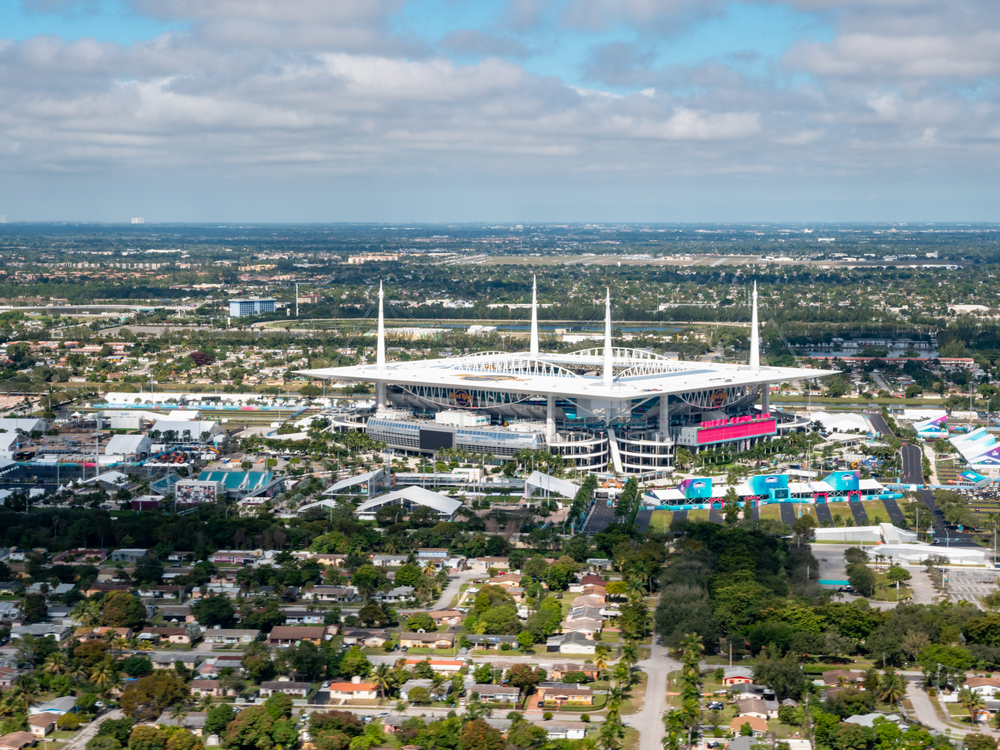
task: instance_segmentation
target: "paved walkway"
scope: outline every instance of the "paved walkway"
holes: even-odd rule
[[[963,736],[968,733],[977,732],[987,734],[995,737],[1000,735],[987,726],[983,725],[975,729],[964,727],[943,721],[938,714],[934,704],[917,682],[908,681],[906,695],[913,707],[913,714],[920,722],[931,729]]]
[[[84,726],[75,738],[61,748],[61,750],[81,750],[85,747],[87,742],[95,736],[99,728],[100,724],[109,719],[118,719],[123,717],[123,712],[119,709],[115,709],[106,713],[99,717],[94,721]]]

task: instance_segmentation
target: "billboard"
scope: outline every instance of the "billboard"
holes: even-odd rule
[[[182,505],[193,505],[203,503],[214,503],[218,499],[220,487],[219,482],[195,480],[179,480],[175,486],[174,492],[177,504]]]
[[[712,494],[712,478],[690,478],[684,480],[679,484],[677,489],[683,493],[686,499],[703,498],[709,498]]]
[[[832,487],[834,491],[855,491],[859,489],[860,475],[858,471],[839,471],[831,473],[823,480]]]
[[[752,494],[759,495],[770,495],[774,489],[787,489],[788,485],[788,477],[785,473],[777,475],[764,475],[751,477],[748,481]]]
[[[434,451],[453,448],[455,433],[451,431],[426,428],[421,428],[419,434],[419,447],[421,450]]]
[[[720,420],[703,424],[698,430],[696,444],[703,445],[776,434],[777,430],[775,418],[758,419],[746,418],[738,418],[733,420]]]

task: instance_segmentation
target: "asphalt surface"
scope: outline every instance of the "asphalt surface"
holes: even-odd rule
[[[858,502],[849,502],[848,506],[852,513],[856,526],[866,526],[870,525],[868,518],[863,505]]]
[[[817,503],[815,506],[815,510],[817,518],[821,526],[825,523],[829,523],[832,524],[833,520],[831,511],[826,503]]]
[[[723,523],[723,515],[721,511],[717,509],[712,508],[709,512],[709,520],[714,523],[721,524]]]
[[[900,477],[902,483],[907,484],[915,484],[919,485],[924,483],[922,469],[922,453],[918,446],[907,444],[902,446],[901,450],[902,462],[902,471]]]
[[[652,514],[652,510],[640,510],[637,515],[635,524],[639,530],[645,532],[648,528],[651,521]]]
[[[895,437],[887,423],[880,413],[874,412],[867,415],[869,420],[874,428],[883,435]]]
[[[883,503],[886,509],[890,522],[901,529],[901,522],[905,522],[905,517],[895,499],[883,499]]]
[[[760,521],[759,507],[754,506],[751,510],[751,516],[754,521]]]
[[[943,545],[975,546],[975,535],[968,533],[960,533],[954,528],[949,526],[946,522],[941,511],[937,508],[933,492],[928,489],[917,490],[917,495],[930,511],[935,535],[935,541]]]
[[[614,522],[614,506],[607,506],[605,500],[598,500],[596,505],[588,518],[583,530],[587,534],[599,532]]]
[[[688,511],[684,510],[674,511],[673,514],[672,519],[677,521],[681,521],[686,520],[688,515]]]
[[[795,522],[796,518],[794,509],[792,504],[784,503],[779,504],[780,520],[784,523],[791,527]]]

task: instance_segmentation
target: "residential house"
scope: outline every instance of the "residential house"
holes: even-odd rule
[[[470,689],[469,693],[478,693],[481,701],[485,703],[503,703],[516,704],[520,698],[520,688],[510,686],[498,685],[475,685]]]
[[[287,609],[285,613],[287,625],[322,625],[327,613],[323,611],[312,611],[305,609]]]
[[[114,550],[109,557],[112,561],[136,564],[144,560],[149,556],[149,549],[131,548]]]
[[[56,729],[58,717],[48,712],[43,714],[37,714],[33,715],[28,718],[29,731],[35,736],[41,738],[46,736]]]
[[[860,671],[844,670],[828,670],[823,673],[822,677],[824,685],[828,686],[851,685],[860,685],[864,680],[864,672]]]
[[[378,592],[374,595],[374,599],[380,603],[402,603],[412,601],[414,598],[415,591],[414,587],[408,586],[398,586],[391,589],[387,592]]]
[[[605,597],[594,595],[582,595],[575,598],[572,603],[573,608],[582,607],[593,607],[599,609],[602,607],[605,602]]]
[[[549,643],[558,638],[558,651],[563,654],[586,655],[596,655],[596,641],[588,638],[583,633],[572,631],[563,635],[550,638],[547,642],[547,648]]]
[[[409,558],[408,555],[375,554],[371,559],[371,562],[374,567],[382,568],[389,567],[399,567],[405,564]]]
[[[0,595],[14,595],[19,594],[25,589],[22,583],[18,581],[7,581],[5,582],[0,582]]]
[[[15,625],[11,628],[11,632],[10,636],[12,640],[18,640],[29,634],[37,638],[43,638],[51,635],[56,642],[61,642],[69,638],[72,634],[72,628],[68,626],[59,624],[45,624],[39,623],[28,625]]]
[[[587,618],[581,618],[575,620],[562,623],[563,633],[576,632],[582,633],[588,639],[593,640],[602,629],[603,621],[597,619]]]
[[[225,645],[246,644],[253,642],[259,637],[261,631],[254,629],[210,629],[203,632],[203,639],[205,643],[212,644],[221,644]]]
[[[505,574],[488,579],[487,584],[499,586],[507,590],[513,587],[520,587],[522,579],[522,575],[515,573],[505,573]]]
[[[450,681],[445,681],[439,688],[435,688],[433,680],[416,678],[418,679],[408,679],[404,685],[400,687],[401,695],[405,695],[415,688],[423,688],[427,690],[430,696],[432,701],[445,701],[452,691],[452,685]]]
[[[377,700],[377,686],[373,683],[360,682],[360,678],[356,677],[350,682],[332,682],[327,689],[329,696],[330,704],[344,700]]]
[[[75,697],[71,695],[55,698],[51,700],[33,705],[29,709],[29,714],[49,713],[58,717],[68,713],[72,713],[76,711],[75,705],[76,701]]]
[[[467,561],[467,568],[475,574],[487,574],[490,569],[504,571],[510,568],[508,557],[481,557],[479,558],[472,558]]]
[[[455,637],[453,633],[420,633],[404,632],[400,634],[400,646],[405,646],[409,648],[419,647],[441,649],[449,649],[454,647]]]
[[[537,726],[543,728],[547,733],[548,740],[576,740],[585,739],[587,731],[588,724],[583,722],[563,721],[554,721],[532,722]]]
[[[192,696],[197,697],[203,697],[207,696],[216,697],[224,697],[237,694],[235,690],[231,688],[223,688],[218,680],[193,680],[189,685]]]
[[[458,673],[467,663],[462,660],[430,659],[429,657],[425,659],[401,659],[400,661],[405,668],[412,669],[418,664],[425,663],[429,665],[434,672],[449,674],[453,674]]]
[[[355,601],[358,595],[356,587],[348,586],[316,585],[308,594],[313,600],[318,601],[344,603],[349,603]]]
[[[0,688],[5,689],[13,687],[22,676],[33,673],[34,669],[19,669],[13,666],[4,666],[0,668]]]
[[[147,627],[140,633],[139,638],[145,640],[150,640],[154,642],[165,640],[172,644],[181,645],[190,645],[192,641],[191,637],[186,627]]]
[[[422,564],[430,560],[445,560],[449,556],[447,548],[418,548],[417,553],[418,561]]]
[[[268,645],[273,647],[280,646],[290,646],[299,641],[308,641],[316,645],[320,645],[326,636],[326,628],[322,626],[275,626],[268,636]]]
[[[539,703],[555,702],[560,709],[566,703],[585,705],[593,705],[594,699],[594,692],[589,688],[577,687],[563,683],[549,682],[543,682],[536,687]]]
[[[259,550],[219,550],[211,556],[211,560],[214,564],[229,565],[249,565],[254,564],[263,557],[263,551]]]
[[[158,585],[156,586],[146,586],[142,587],[137,590],[137,595],[144,598],[163,599],[172,599],[183,600],[187,587],[176,585]]]
[[[101,627],[92,628],[84,627],[76,629],[75,637],[82,642],[99,641],[108,638],[121,638],[127,640],[133,638],[133,632],[131,628],[123,627],[124,628]]]
[[[18,731],[6,735],[0,736],[0,750],[23,750],[23,748],[34,745],[37,741],[37,737],[32,732],[26,731]]]
[[[163,670],[174,669],[176,663],[180,662],[189,669],[194,669],[203,655],[197,653],[155,652],[148,655],[152,663],[154,670]]]
[[[737,710],[739,716],[755,716],[766,720],[778,717],[778,713],[779,705],[777,701],[754,697],[739,699],[736,704]]]
[[[586,618],[592,620],[597,620],[599,621],[603,619],[600,608],[598,607],[582,606],[584,607],[573,607],[564,619],[570,622],[577,620]]]
[[[499,650],[501,644],[506,643],[511,646],[517,643],[516,636],[510,635],[484,635],[468,634],[463,637],[470,642],[474,649]]]
[[[351,629],[347,628],[342,631],[343,638],[342,642],[349,646],[357,645],[370,648],[380,648],[384,645],[386,641],[391,639],[388,631],[379,629],[361,629],[357,628]]]
[[[346,553],[330,552],[332,553],[313,553],[312,558],[321,565],[340,568],[348,558],[348,554]]]
[[[242,675],[245,671],[242,665],[242,655],[238,653],[231,654],[222,654],[210,657],[200,664],[195,671],[200,679],[217,679],[222,669],[228,668],[233,670],[235,674]]]
[[[131,588],[128,584],[118,583],[95,582],[90,585],[85,593],[86,597],[90,597],[99,594],[111,593],[118,591],[130,592]]]
[[[457,610],[439,610],[429,612],[430,617],[439,625],[443,624],[450,625],[459,625],[464,620],[465,615]]]
[[[579,584],[582,586],[594,585],[605,586],[606,582],[602,576],[591,573],[589,573],[582,576],[579,580]]]
[[[753,670],[747,667],[739,666],[723,667],[724,674],[722,684],[727,687],[733,686],[739,684],[753,683]]]
[[[754,716],[736,716],[730,723],[730,730],[737,735],[739,735],[744,724],[748,724],[750,728],[752,737],[760,737],[768,731],[768,724],[767,720]]]
[[[63,583],[53,586],[45,582],[37,582],[28,587],[28,593],[35,594],[43,594],[50,598],[61,596],[72,592],[76,584],[67,583]]]
[[[279,681],[266,681],[261,683],[260,688],[260,695],[263,697],[268,697],[275,693],[284,693],[296,698],[305,698],[309,692],[311,687],[310,683],[306,682],[298,682],[278,680]]]
[[[972,677],[967,679],[963,687],[967,688],[971,691],[986,698],[996,698],[1000,693],[1000,679],[996,678],[976,677]]]
[[[0,620],[5,621],[11,621],[20,618],[21,614],[21,607],[20,602],[6,600],[4,601],[0,601]]]
[[[553,664],[550,669],[550,676],[555,680],[563,680],[566,674],[575,673],[583,673],[586,679],[592,681],[597,679],[599,674],[599,670],[591,664],[575,663],[563,663],[559,664]]]
[[[159,606],[159,613],[165,622],[176,623],[182,623],[195,622],[196,618],[187,605],[181,606]]]

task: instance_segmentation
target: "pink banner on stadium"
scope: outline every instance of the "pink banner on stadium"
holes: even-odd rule
[[[744,422],[700,429],[697,434],[697,445],[705,444],[773,434],[776,432],[776,420],[772,419]]]

